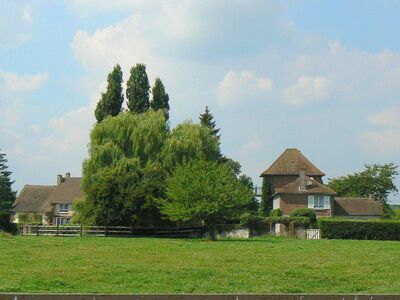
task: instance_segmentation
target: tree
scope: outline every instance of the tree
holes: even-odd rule
[[[172,176],[167,179],[167,194],[168,200],[160,200],[160,208],[162,213],[168,216],[171,221],[182,221],[201,220],[208,229],[211,240],[216,238],[216,225],[228,218],[239,218],[242,211],[241,208],[250,202],[253,196],[253,191],[239,180],[233,170],[228,166],[215,161],[211,161],[197,160],[177,167]]]
[[[0,212],[7,213],[8,213],[12,206],[15,200],[16,196],[16,192],[12,190],[12,184],[15,182],[11,180],[11,176],[12,172],[8,170],[10,169],[8,168],[6,154],[2,153],[0,153]]]
[[[75,207],[77,215],[73,220],[85,224],[110,225],[132,225],[157,226],[160,219],[160,215],[156,205],[156,199],[164,197],[165,189],[165,173],[162,166],[160,154],[168,134],[168,128],[162,112],[149,111],[142,114],[134,114],[130,112],[124,112],[113,118],[108,118],[97,124],[91,132],[89,150],[89,158],[84,161],[83,168],[83,186],[84,198],[76,201]]]
[[[199,117],[201,125],[206,127],[210,129],[212,135],[213,135],[219,139],[220,137],[219,133],[220,129],[218,128],[216,128],[216,122],[214,121],[214,117],[211,113],[208,107],[207,105],[203,114],[200,114],[200,117]]]
[[[169,172],[171,172],[179,165],[188,163],[195,160],[202,160],[213,161],[218,160],[220,151],[218,139],[214,136],[210,134],[208,129],[198,124],[195,124],[190,121],[186,121],[176,126],[171,133],[166,141],[162,155],[164,164]]]
[[[114,116],[118,115],[121,111],[124,98],[122,91],[123,74],[122,73],[121,67],[117,64],[109,74],[107,80],[108,85],[107,86],[106,92],[102,93],[101,98],[98,103],[95,112],[95,116],[98,122],[102,121],[108,116]]]
[[[332,189],[337,192],[339,196],[348,197],[367,197],[371,195],[375,196],[382,204],[383,207],[386,214],[390,214],[391,210],[388,204],[388,197],[390,193],[397,193],[398,190],[393,181],[399,173],[398,166],[392,163],[382,164],[365,165],[365,169],[359,172],[336,178],[329,179],[328,186]]]
[[[260,211],[261,215],[266,216],[268,216],[270,211],[272,210],[272,198],[271,183],[271,179],[267,177],[263,177],[261,195]]]
[[[146,71],[146,65],[138,63],[130,69],[130,76],[127,85],[126,96],[127,94],[127,103],[128,109],[132,112],[138,113],[142,113],[146,112],[149,108],[149,97],[150,87],[148,77]]]
[[[165,113],[164,114],[167,121],[169,118],[169,108],[170,110],[169,101],[169,95],[166,93],[165,88],[160,78],[158,76],[155,81],[155,83],[152,89],[152,100],[150,103],[150,107],[155,111],[161,110]]]

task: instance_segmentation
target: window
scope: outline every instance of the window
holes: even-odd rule
[[[59,212],[62,213],[67,213],[69,210],[69,205],[67,204],[59,204]]]
[[[70,218],[60,217],[55,217],[55,219],[54,224],[57,225],[63,225],[70,224]]]
[[[314,199],[314,208],[318,208],[321,209],[325,208],[325,197],[323,196],[315,196]]]
[[[319,210],[322,209],[331,209],[330,196],[318,195],[309,195],[308,198],[308,208]]]

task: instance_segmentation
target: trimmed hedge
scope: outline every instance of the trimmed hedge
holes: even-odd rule
[[[310,218],[306,217],[296,216],[282,216],[278,217],[269,217],[265,220],[267,220],[267,222],[271,222],[272,224],[276,224],[278,223],[288,225],[291,223],[292,223],[296,226],[307,227],[310,225]]]
[[[351,220],[329,219],[319,219],[318,222],[319,227],[322,238],[333,239],[346,239],[369,240],[400,240],[400,221],[384,221],[380,220],[368,221]]]

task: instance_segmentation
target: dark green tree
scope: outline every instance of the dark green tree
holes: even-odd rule
[[[393,214],[388,204],[388,198],[389,194],[399,192],[393,181],[399,173],[398,166],[392,163],[387,164],[379,164],[365,165],[365,169],[360,172],[356,172],[348,175],[330,179],[328,181],[328,187],[337,192],[339,196],[348,197],[367,197],[372,195],[381,202],[386,215]]]
[[[219,139],[220,137],[219,133],[220,129],[218,128],[216,128],[216,122],[214,121],[214,117],[211,113],[208,107],[207,105],[204,113],[200,114],[200,117],[199,117],[201,125],[209,128],[211,132],[211,134],[215,136]]]
[[[150,107],[155,111],[159,110],[163,110],[166,120],[170,119],[169,118],[169,111],[170,107],[169,104],[169,95],[166,93],[165,88],[160,78],[158,76],[155,81],[155,83],[152,89],[152,99],[150,103]]]
[[[270,211],[272,210],[272,196],[271,183],[271,179],[267,177],[263,177],[261,195],[260,211],[261,215],[266,216],[268,216]]]
[[[2,153],[0,153],[0,212],[7,213],[8,213],[14,202],[16,197],[16,192],[12,190],[12,184],[15,182],[11,180],[11,176],[12,172],[8,169],[6,154]]]
[[[123,79],[123,74],[120,66],[117,63],[114,67],[111,73],[109,73],[107,80],[107,87],[106,92],[103,92],[95,110],[95,116],[98,122],[100,122],[108,116],[116,116],[121,112],[122,108],[122,104],[124,100],[122,85]]]
[[[127,104],[128,108],[131,112],[140,113],[146,112],[150,107],[149,98],[150,87],[148,77],[146,71],[146,65],[139,63],[131,68],[129,80],[127,82],[127,88],[126,92],[127,98]]]

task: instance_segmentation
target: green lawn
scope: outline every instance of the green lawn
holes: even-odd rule
[[[281,293],[395,293],[400,291],[400,242],[372,241],[307,240],[269,238],[264,238],[245,240],[225,240],[214,242],[203,240],[104,238],[10,237],[12,238],[0,238],[0,291],[7,292],[81,292],[122,293]]]

